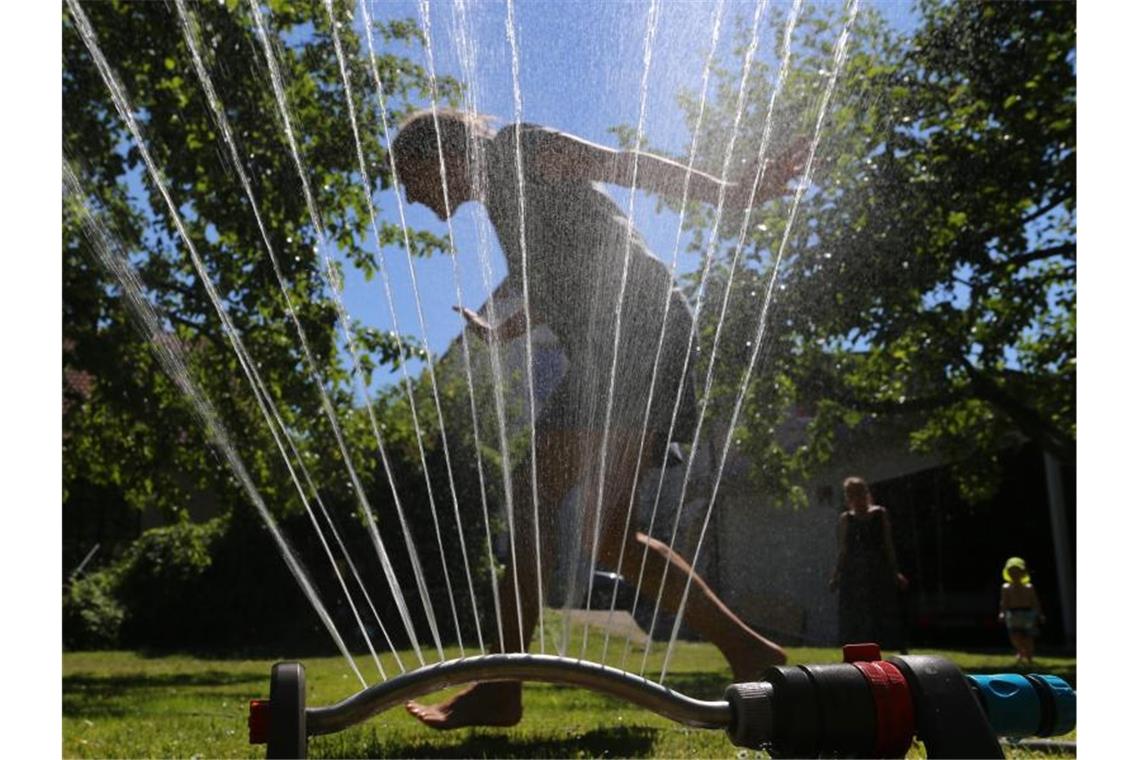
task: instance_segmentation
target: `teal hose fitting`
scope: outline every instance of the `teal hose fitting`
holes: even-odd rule
[[[1063,679],[1050,675],[995,674],[968,676],[996,734],[1012,737],[1053,736],[1069,733],[1076,725],[1076,694]]]

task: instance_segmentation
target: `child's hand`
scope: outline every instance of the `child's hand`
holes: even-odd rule
[[[762,182],[756,192],[751,205],[758,205],[768,200],[786,194],[788,182],[802,174],[806,165],[810,144],[806,138],[799,138],[779,157],[765,159]],[[729,188],[726,198],[726,205],[732,208],[741,209],[748,207],[753,185],[757,182],[761,167],[758,160],[751,160]]]
[[[489,323],[474,311],[466,307],[455,306],[451,307],[464,318],[468,326],[482,341],[490,343],[494,338],[494,332]]]

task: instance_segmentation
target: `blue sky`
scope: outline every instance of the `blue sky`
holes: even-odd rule
[[[617,143],[608,130],[617,124],[637,124],[649,2],[587,2],[579,0],[519,1],[516,7],[522,118],[612,147]],[[675,98],[681,87],[699,91],[702,68],[710,46],[714,1],[663,2],[653,47],[646,99],[645,131],[648,142],[683,156],[691,140]],[[497,117],[504,123],[512,121],[515,110],[505,3],[481,4],[469,14],[468,35],[475,41],[478,59],[475,87],[480,111]],[[437,355],[461,330],[461,319],[451,310],[456,301],[452,262],[441,256],[415,262],[430,351]],[[479,306],[488,294],[480,273],[476,228],[485,212],[470,202],[456,212],[453,225],[465,305]],[[456,50],[456,15],[452,3],[435,2],[431,11],[432,48],[437,73],[464,79]],[[379,278],[367,284],[358,276],[348,277],[344,303],[353,317],[384,330],[392,329],[389,311]],[[640,194],[634,206],[635,222],[658,258],[670,262],[677,228],[676,214],[655,211],[653,199]],[[421,338],[404,250],[386,249],[400,331]],[[717,54],[728,62],[735,17],[750,17],[755,3],[728,0]],[[404,206],[408,225],[446,235],[448,227],[423,206]],[[912,28],[915,20],[909,2],[878,1],[873,4],[897,27]],[[418,2],[404,0],[374,4],[377,19],[419,18]],[[396,199],[391,191],[377,199],[383,218],[398,222]],[[505,270],[492,233],[492,254],[496,282]],[[695,255],[682,253],[679,269],[687,272],[698,265]],[[787,13],[787,2],[772,2],[768,16],[781,18]],[[627,208],[628,190],[611,187],[615,201]],[[427,66],[425,52],[417,47],[402,52]],[[376,378],[380,384],[398,379],[398,372]]]

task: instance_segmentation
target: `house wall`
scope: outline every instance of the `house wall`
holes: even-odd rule
[[[822,473],[808,485],[809,506],[798,509],[774,506],[770,499],[750,488],[741,461],[732,470],[733,476],[717,506],[718,568],[709,573],[719,581],[718,590],[732,609],[752,626],[773,636],[778,642],[830,645],[836,641],[838,623],[836,595],[828,590],[828,581],[835,565],[837,520],[842,507],[842,480],[857,473],[871,483],[922,471],[938,464],[933,458],[917,456],[881,436],[846,450],[855,452]]]

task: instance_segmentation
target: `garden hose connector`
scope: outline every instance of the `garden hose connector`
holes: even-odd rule
[[[730,739],[735,746],[758,749],[770,744],[773,730],[772,685],[766,682],[748,682],[729,685],[724,696],[731,708],[733,716],[732,724],[726,729]]]
[[[1076,694],[1066,682],[1057,676],[1038,674],[967,675],[995,733],[1010,737],[1045,737],[1061,735],[1072,731],[1076,724]]]
[[[772,757],[818,757],[822,756],[905,757],[915,739],[922,741],[928,757],[1004,758],[998,735],[1014,737],[1051,736],[1067,733],[1075,727],[1075,693],[1061,678],[1045,675],[1006,675],[966,676],[946,658],[927,655],[909,655],[883,660],[877,644],[854,644],[843,647],[843,663],[771,667],[759,682],[733,684],[724,692],[732,717],[726,733],[737,747],[767,750]]]

